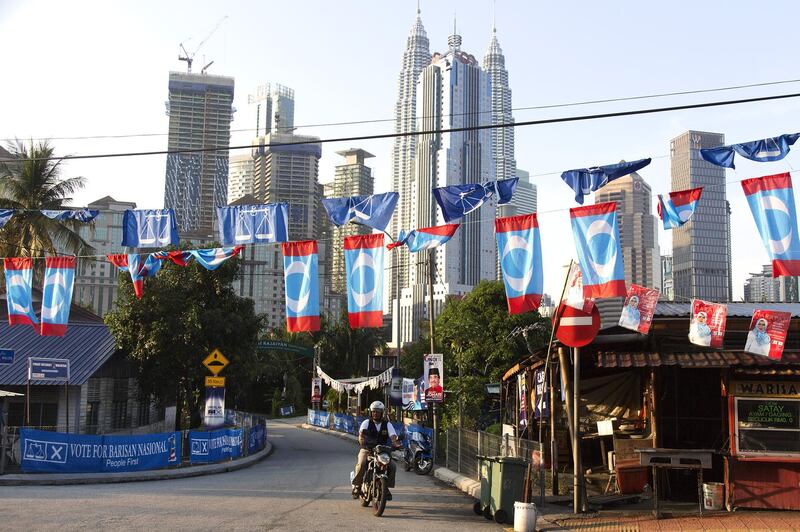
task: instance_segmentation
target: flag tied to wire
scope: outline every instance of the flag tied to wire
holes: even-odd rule
[[[583,204],[584,200],[584,196],[601,188],[609,182],[645,167],[650,164],[651,159],[649,158],[639,160],[596,167],[568,170],[562,173],[561,177],[564,182],[572,188],[575,193],[575,199],[577,203]]]
[[[665,200],[662,195],[658,195],[658,202],[657,211],[662,221],[664,230],[680,227],[690,219],[696,208],[701,196],[703,187],[696,188],[672,192],[669,193],[669,198]]]
[[[150,248],[171,245],[177,246],[179,242],[179,237],[175,215],[173,209],[162,209],[158,210],[126,210],[123,217],[123,236],[122,245],[127,247],[140,248]]]
[[[394,211],[399,198],[399,193],[394,192],[363,196],[354,196],[343,198],[331,198],[321,199],[330,219],[336,226],[344,225],[350,221],[371,227],[380,231],[384,231]]]
[[[532,214],[495,219],[496,237],[509,314],[517,314],[535,310],[539,307],[543,292],[543,275],[541,245],[537,215]]]
[[[41,316],[41,336],[62,336],[66,333],[70,310],[74,284],[76,257],[46,257],[45,261],[46,265],[42,299]]]
[[[346,237],[344,241],[344,247],[348,301],[348,316],[351,329],[366,327],[381,327],[383,323],[383,284],[384,262],[384,234],[371,234]]]
[[[32,285],[33,271],[31,258],[3,258],[5,280],[7,295],[6,293],[9,325],[31,325],[38,324],[38,320],[33,310],[32,297]]]
[[[446,186],[433,189],[433,194],[442,212],[445,222],[449,223],[458,220],[477,209],[496,194],[498,197],[496,202],[500,205],[510,203],[520,178],[515,178],[493,181],[482,184],[478,183]]]
[[[791,177],[789,173],[768,176],[743,180],[741,184],[763,243],[772,261],[772,277],[800,275],[800,242]]]
[[[624,297],[626,293],[622,255],[617,224],[616,209],[616,201],[570,209],[573,233],[583,278],[584,296],[597,298]]]
[[[735,169],[734,158],[737,153],[747,159],[758,162],[769,162],[781,160],[789,153],[791,147],[800,137],[800,133],[786,134],[775,137],[718,147],[714,148],[700,149],[700,154],[703,159],[718,166]]]
[[[129,273],[131,278],[136,298],[141,299],[143,292],[143,281],[145,277],[155,277],[161,266],[161,260],[155,257],[154,254],[147,255],[144,259],[139,254],[110,254],[106,256],[110,262],[121,270]]]
[[[320,329],[319,291],[317,243],[314,239],[309,241],[287,242],[281,244],[283,257],[286,305],[287,332],[316,331]]]
[[[99,210],[82,209],[72,210],[48,210],[45,209],[37,211],[48,218],[62,221],[73,220],[86,223],[93,221],[99,215]],[[0,209],[0,229],[16,214],[16,209]]]
[[[428,227],[409,231],[401,230],[396,241],[387,245],[387,249],[392,249],[399,246],[406,245],[410,252],[418,252],[423,250],[430,249],[443,245],[451,239],[459,227],[459,224],[447,224],[447,225]]]
[[[219,237],[222,244],[226,246],[255,243],[288,242],[288,203],[277,203],[275,204],[259,204],[216,207],[219,226]]]

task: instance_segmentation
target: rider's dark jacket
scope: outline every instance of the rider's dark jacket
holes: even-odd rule
[[[369,418],[368,426],[364,433],[364,444],[360,445],[362,449],[371,449],[378,445],[390,445],[390,439],[388,429],[388,421],[385,420],[381,421],[381,425],[380,430],[373,420]]]

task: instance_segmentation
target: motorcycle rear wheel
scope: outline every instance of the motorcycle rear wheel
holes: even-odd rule
[[[377,517],[381,517],[384,512],[386,505],[386,493],[387,489],[385,484],[384,484],[383,480],[376,480],[377,485],[375,491],[376,492],[372,502],[373,510],[373,515]]]

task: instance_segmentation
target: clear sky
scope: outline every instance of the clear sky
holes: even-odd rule
[[[195,70],[213,59],[209,72],[236,78],[234,131],[255,128],[255,115],[246,97],[264,82],[278,82],[296,90],[295,122],[299,133],[330,137],[392,132],[392,121],[350,126],[312,126],[345,121],[392,119],[397,92],[397,78],[407,35],[415,16],[416,1],[296,0],[292,2],[145,1],[140,2],[1,0],[0,5],[0,48],[3,52],[0,88],[0,138],[51,137],[59,154],[83,154],[166,149],[168,71],[186,69],[177,58],[181,41],[192,52],[223,16],[228,17],[195,56]],[[497,34],[506,57],[515,108],[767,82],[800,78],[793,65],[800,3],[789,1],[769,2],[763,9],[745,1],[593,2],[496,1]],[[529,171],[539,188],[539,208],[545,267],[545,290],[556,296],[560,289],[560,266],[575,254],[566,210],[576,204],[558,174],[567,169],[652,157],[654,163],[640,172],[655,194],[669,192],[669,140],[688,129],[722,132],[729,144],[800,131],[800,98],[767,103],[573,123],[516,128],[516,157],[519,167]],[[83,175],[89,183],[74,201],[79,206],[108,195],[151,209],[163,206],[165,156],[71,161],[65,168],[66,176]],[[422,0],[422,20],[434,51],[444,51],[455,11],[463,49],[482,60],[491,36],[492,1]],[[738,183],[729,183],[727,193],[732,209],[734,297],[741,298],[744,278],[769,262]],[[761,88],[630,102],[514,112],[516,121],[800,91],[800,83]],[[321,181],[331,180],[340,149],[359,146],[377,156],[371,160],[379,191],[389,190],[391,140],[322,145]],[[727,173],[730,181],[787,171],[800,162],[795,151],[782,162],[754,164],[737,157],[737,171]],[[61,137],[124,135],[150,134],[142,137],[70,140]],[[233,132],[232,144],[248,144],[251,135],[245,131]],[[662,254],[671,251],[670,233],[659,231]]]

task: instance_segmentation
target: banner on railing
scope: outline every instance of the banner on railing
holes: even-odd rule
[[[334,429],[337,430],[353,434],[355,431],[355,422],[353,416],[342,414],[334,414]]]
[[[248,454],[253,454],[264,448],[266,444],[266,425],[263,423],[259,423],[249,428],[248,441]]]
[[[308,410],[308,423],[312,425],[321,427],[328,428],[330,420],[328,412],[313,410]]]
[[[55,473],[76,472],[121,472],[159,469],[174,465],[179,465],[181,461],[180,432],[169,432],[156,434],[125,436],[78,435],[22,428],[20,432],[21,467],[24,472],[51,472]]]
[[[208,432],[204,431],[195,431],[193,430],[189,432],[190,447],[190,463],[210,463],[221,461],[228,458],[237,458],[242,455],[243,441],[243,429],[237,429],[228,428]]]

